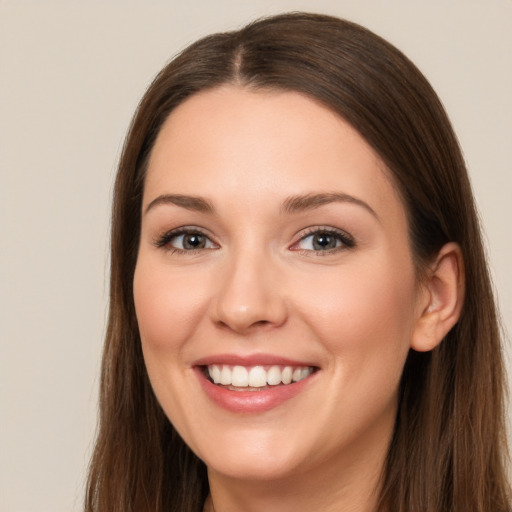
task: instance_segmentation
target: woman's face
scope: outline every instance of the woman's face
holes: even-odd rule
[[[328,467],[367,468],[383,459],[392,432],[397,404],[397,389],[419,311],[417,283],[408,240],[406,212],[382,162],[358,133],[334,113],[305,96],[291,92],[253,92],[236,86],[225,86],[195,95],[173,111],[160,132],[150,159],[143,199],[141,239],[134,280],[134,297],[145,362],[154,391],[166,414],[186,442],[214,473],[242,479],[274,479]]]

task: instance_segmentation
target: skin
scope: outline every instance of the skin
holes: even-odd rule
[[[409,349],[427,350],[434,347],[458,317],[458,248],[447,246],[433,267],[430,283],[418,284],[408,239],[406,213],[385,166],[360,135],[334,113],[305,96],[291,92],[256,92],[237,86],[224,86],[192,96],[170,114],[159,135],[151,155],[145,184],[140,246],[134,279],[134,296],[145,361],[154,391],[167,416],[192,450],[207,464],[211,493],[205,511],[214,503],[216,512],[255,511],[375,511],[381,472],[393,429],[400,376]],[[202,390],[193,366],[198,359],[217,354],[253,355],[262,352],[314,364],[318,370],[299,394],[267,412],[244,414],[226,410],[213,403]],[[333,201],[304,210],[282,211],[289,197],[319,193],[344,194],[361,201]],[[157,241],[169,231],[186,226],[202,231],[206,245],[202,249],[184,250],[178,236],[157,248]],[[348,233],[354,246],[340,242],[330,251],[313,250],[311,231],[328,228]],[[167,202],[153,203],[164,194],[201,196],[215,209],[213,213]]]

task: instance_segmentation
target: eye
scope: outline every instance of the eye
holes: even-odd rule
[[[208,236],[198,230],[180,229],[167,232],[155,241],[155,245],[160,248],[169,248],[170,250],[186,252],[195,251],[205,249],[214,249],[218,247]]]
[[[206,236],[199,233],[185,233],[187,234],[175,235],[169,242],[171,246],[179,249],[188,250],[192,250],[203,249],[209,247],[211,243]]]
[[[303,236],[297,243],[293,245],[291,249],[295,250],[321,252],[332,252],[338,250],[350,248],[354,246],[355,244],[354,240],[346,233],[340,230],[330,229],[315,229],[314,231],[310,231],[307,235]]]

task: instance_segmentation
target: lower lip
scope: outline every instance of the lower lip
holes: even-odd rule
[[[312,375],[298,382],[286,385],[279,385],[260,391],[235,391],[216,385],[206,378],[201,368],[197,367],[195,369],[202,387],[208,397],[217,405],[229,411],[237,413],[259,413],[267,411],[277,407],[300,393],[310,382]]]

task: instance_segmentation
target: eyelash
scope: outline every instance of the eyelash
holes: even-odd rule
[[[165,249],[172,254],[182,254],[189,255],[201,250],[203,248],[195,249],[181,249],[176,247],[172,247],[170,244],[176,237],[187,235],[198,235],[205,238],[207,240],[212,244],[211,238],[201,230],[195,227],[182,227],[168,232],[167,232],[157,238],[154,242],[155,247]],[[209,250],[210,248],[205,249]]]
[[[303,233],[301,235],[299,240],[292,245],[292,249],[300,253],[308,256],[313,253],[316,256],[325,256],[356,247],[356,243],[352,236],[343,230],[330,227],[313,227],[308,229]],[[335,238],[337,242],[341,242],[340,246],[323,250],[301,249],[297,247],[301,242],[314,235],[326,235]]]
[[[312,227],[302,234],[298,241],[293,244],[289,249],[308,256],[312,253],[320,256],[324,256],[355,247],[356,243],[352,236],[342,230],[329,227]],[[183,249],[172,247],[170,244],[176,237],[187,235],[198,235],[205,238],[210,243],[216,245],[206,233],[195,227],[183,227],[165,233],[157,238],[153,243],[155,247],[168,250],[172,254],[181,254],[190,255],[202,250],[210,250],[213,248]],[[340,246],[323,250],[317,250],[294,248],[309,237],[314,235],[327,235],[335,238],[337,242],[341,242]]]

